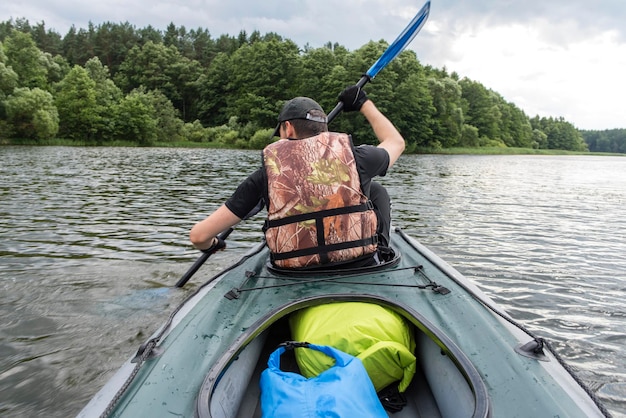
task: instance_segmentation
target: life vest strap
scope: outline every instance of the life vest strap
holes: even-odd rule
[[[322,210],[288,216],[280,219],[268,220],[265,221],[264,230],[289,224],[294,223],[317,219],[322,219],[328,217],[352,213],[363,212],[374,209],[373,203],[369,200],[364,203],[357,205]]]
[[[364,247],[370,245],[376,245],[378,242],[378,236],[374,234],[374,236],[367,238],[339,243],[323,245],[281,253],[272,253],[271,256],[274,261],[318,254],[326,254],[330,252],[335,251],[358,247]]]

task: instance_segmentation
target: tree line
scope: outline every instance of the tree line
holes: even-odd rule
[[[588,145],[590,151],[593,152],[622,153],[626,154],[626,129],[613,129],[609,130],[583,130],[582,134],[585,141]]]
[[[150,26],[139,29],[128,23],[89,25],[87,29],[71,27],[65,36],[46,28],[44,22],[32,26],[25,18],[0,22],[0,141],[43,143],[59,137],[75,144],[100,145],[131,143],[148,146],[157,144],[208,143],[258,149],[268,144],[279,111],[284,101],[296,96],[311,96],[326,109],[333,109],[340,90],[356,81],[387,48],[387,41],[371,41],[354,51],[330,42],[320,48],[302,47],[276,33],[240,32],[238,36],[222,35],[214,39],[206,28],[188,29],[170,24],[163,32]],[[588,147],[581,132],[563,118],[529,117],[519,108],[479,82],[421,63],[413,51],[404,51],[367,86],[368,94],[394,123],[405,138],[409,150],[491,146],[586,151]],[[376,138],[358,114],[343,114],[331,124],[332,130],[352,133],[356,143],[376,143]]]

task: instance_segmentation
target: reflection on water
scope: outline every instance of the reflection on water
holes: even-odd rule
[[[188,243],[189,227],[221,204],[260,160],[260,152],[224,150],[152,149],[120,148],[0,147],[0,316],[0,383],[2,416],[66,416],[76,414],[128,356],[164,321],[166,316],[199,282],[235,260],[260,237],[261,215],[236,228],[225,251],[215,254],[183,290],[171,288],[199,255]],[[403,156],[383,181],[393,198],[393,223],[420,240],[471,279],[514,316],[536,333],[549,339],[617,416],[626,416],[626,339],[623,333],[626,259],[626,237],[626,159],[609,157],[467,156]]]

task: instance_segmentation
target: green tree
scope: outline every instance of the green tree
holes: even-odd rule
[[[107,22],[97,26],[90,22],[86,28],[71,27],[64,37],[47,29],[43,21],[32,26],[25,18],[0,23],[0,88],[0,135],[6,137],[16,132],[7,118],[5,99],[18,87],[39,88],[57,94],[61,113],[61,129],[64,135],[86,135],[99,143],[123,136],[136,136],[145,144],[151,141],[163,142],[178,137],[175,131],[188,132],[197,140],[217,140],[229,144],[246,145],[256,132],[275,125],[276,115],[285,100],[300,95],[314,97],[328,112],[336,105],[338,93],[372,65],[389,45],[385,40],[369,42],[353,52],[336,43],[329,42],[321,48],[311,48],[308,44],[301,50],[291,41],[277,34],[240,31],[236,36],[222,35],[215,39],[203,27],[192,30],[170,24],[163,33],[151,26],[138,29],[127,22],[119,24]],[[480,83],[461,77],[455,72],[421,65],[415,53],[411,50],[400,53],[366,88],[369,94],[405,136],[410,151],[414,146],[436,147],[497,145],[585,150],[588,142],[593,149],[624,150],[625,143],[611,133],[582,137],[580,131],[562,118],[538,118],[531,120],[520,109]],[[376,139],[358,113],[340,115],[330,128],[353,133],[357,143],[376,143]],[[74,87],[74,99],[70,100],[72,89],[64,82],[76,65],[84,68],[95,83],[95,107],[75,105],[86,113],[70,115],[70,102],[92,102],[91,92],[82,98],[77,91],[91,91],[82,74]],[[148,121],[142,121],[142,115],[151,115],[159,131],[153,135]],[[84,123],[75,123],[71,130],[64,123],[72,118],[86,118]],[[54,124],[54,118],[40,115],[38,125]],[[117,112],[124,107],[135,112],[119,120]]]
[[[88,60],[94,56],[94,48],[93,41],[94,35],[93,30],[93,25],[90,25],[91,32],[84,29],[78,30],[72,25],[63,39],[62,44],[63,56],[71,66],[78,65],[84,65]]]
[[[499,131],[500,129],[500,138],[504,144],[510,147],[517,147],[528,148],[533,146],[533,134],[529,119],[524,112],[512,103],[508,103],[501,97],[499,105],[501,117]]]
[[[476,147],[480,146],[480,141],[478,128],[472,125],[464,124],[462,130],[461,138],[458,145],[464,147]]]
[[[55,97],[55,103],[59,112],[60,122],[60,136],[75,140],[82,140],[91,141],[96,140],[96,136],[100,122],[100,113],[96,98],[96,82],[90,78],[88,72],[77,64],[59,84]]]
[[[301,65],[300,74],[298,78],[297,95],[315,98],[325,109],[335,105],[337,96],[340,90],[344,85],[347,75],[345,71],[334,71],[344,69],[345,55],[338,53],[327,47],[313,49],[306,49],[304,54],[300,57]],[[329,93],[334,95],[331,102],[326,103],[326,99]]]
[[[197,119],[198,115],[198,81],[201,76],[202,72],[200,65],[197,61],[182,57],[181,60],[171,63],[171,72],[178,94],[174,95],[174,98],[167,96],[178,110],[183,120],[187,121]]]
[[[19,77],[19,86],[24,87],[33,88],[37,87],[45,90],[48,88],[47,77],[47,67],[48,61],[37,47],[29,34],[13,30],[3,43],[4,51],[7,59],[6,64],[11,67]]]
[[[136,46],[131,49],[125,59],[122,63],[117,74],[114,78],[116,84],[125,92],[129,92],[142,86],[150,90],[160,88],[164,90],[172,90],[174,85],[171,81],[166,69],[171,61],[178,58],[178,51],[173,47],[167,47],[162,44],[157,44],[150,41],[143,46]]]
[[[230,66],[230,57],[225,53],[219,53],[213,60],[209,68],[200,77],[197,84],[199,93],[198,106],[198,119],[207,126],[220,126],[228,122],[227,105],[226,98],[230,96],[230,88],[228,83]]]
[[[501,112],[498,106],[495,94],[479,83],[465,78],[459,82],[462,89],[462,96],[464,103],[464,107],[465,123],[469,124],[476,127],[481,138],[496,140],[500,140],[500,134],[499,125],[501,116]]]
[[[175,108],[171,102],[164,94],[157,90],[153,91],[145,92],[147,101],[151,106],[153,110],[153,116],[156,120],[157,132],[156,141],[161,143],[176,142],[186,139],[181,134],[183,131],[183,122],[179,116],[179,111]]]
[[[263,129],[256,131],[249,141],[249,148],[256,149],[262,149],[266,146],[273,142],[272,133],[273,135],[274,128],[269,128],[267,129]]]
[[[177,27],[172,23],[170,23],[167,28],[163,36],[163,42],[166,47],[173,46],[179,51],[182,56],[192,60],[198,59],[198,53],[196,41],[197,31],[189,31],[183,26]]]
[[[198,61],[203,68],[208,67],[217,53],[215,43],[208,30],[199,28],[191,31],[190,35],[192,40],[194,55],[188,58]]]
[[[451,147],[457,145],[461,139],[464,121],[461,99],[462,99],[462,91],[461,87],[454,79],[447,77],[439,79],[431,76],[428,81],[428,86],[433,99],[433,104],[435,111],[432,120],[432,139],[429,141],[435,144],[439,144],[444,147]]]
[[[160,90],[175,106],[181,113],[183,119],[195,119],[197,115],[197,81],[202,73],[198,62],[190,60],[182,56],[175,46],[166,47],[162,44],[156,44],[150,41],[142,47],[136,46],[130,51],[120,67],[118,74],[114,78],[117,84],[125,93],[143,86],[148,90]]]
[[[5,110],[8,123],[12,125],[15,137],[20,138],[43,140],[53,138],[57,134],[59,127],[59,116],[50,93],[39,88],[18,87],[14,91],[5,101]]]
[[[230,56],[241,46],[236,38],[225,34],[220,36],[220,37],[216,39],[215,47],[216,53],[224,53]]]
[[[547,149],[547,147],[548,141],[547,136],[544,132],[539,129],[533,129],[532,134],[532,148],[539,149]]]
[[[31,29],[30,33],[38,48],[44,52],[49,54],[52,56],[56,56],[62,54],[62,40],[60,34],[54,31],[46,29],[44,21],[38,23]]]
[[[103,100],[103,104],[108,105],[114,103],[120,99],[122,94],[121,90],[119,89],[111,79],[108,67],[104,66],[98,57],[94,57],[87,61],[84,67],[88,75],[96,84],[97,89],[101,91],[103,96],[105,96]]]
[[[305,95],[307,95],[313,98],[329,113],[337,105],[339,93],[350,83],[345,82],[350,76],[344,65],[337,63],[319,82],[318,90]],[[353,114],[345,113],[340,113],[330,125],[330,129],[334,131],[354,133],[355,124],[357,120]],[[318,84],[314,81],[309,80],[310,88],[314,87]]]
[[[8,21],[0,23],[0,42],[9,36],[10,36],[12,31],[16,30],[26,34],[29,34],[39,49],[44,52],[55,56],[62,53],[61,46],[61,36],[56,32],[51,30],[47,30],[43,21],[32,26],[27,19],[20,18],[15,21],[11,19]]]
[[[151,41],[154,43],[163,43],[163,37],[162,32],[150,25],[146,26],[148,27],[138,29],[137,33],[139,38],[139,44],[143,45],[149,41]]]
[[[242,124],[251,123],[258,127],[267,127],[273,125],[279,109],[277,104],[300,94],[293,90],[299,78],[300,65],[299,52],[297,45],[290,41],[281,42],[272,38],[272,40],[242,46],[233,54],[230,60],[230,70],[228,76],[228,89],[230,94],[227,100],[227,116],[237,116]]]
[[[48,53],[44,53],[44,57],[47,62],[46,64],[48,72],[48,81],[50,86],[54,86],[54,84],[62,80],[69,72],[71,68],[69,64],[65,58],[61,55],[50,56]]]
[[[117,73],[118,69],[131,49],[140,43],[140,39],[139,34],[135,27],[128,22],[117,24],[106,22],[91,30],[90,42],[93,48],[92,55],[84,58],[89,59],[96,55],[114,76]]]
[[[113,110],[115,121],[115,136],[117,140],[136,142],[141,145],[146,146],[152,145],[158,138],[158,125],[152,100],[146,93],[139,90],[134,90],[125,96]]]
[[[2,44],[0,41],[0,103],[5,99],[7,95],[11,94],[18,85],[19,76],[17,74],[11,67],[6,65],[7,58],[3,50]]]
[[[405,51],[387,66],[371,83],[366,86],[366,91],[382,112],[393,122],[404,137],[409,151],[418,146],[430,146],[432,139],[432,128],[435,109],[424,70],[417,60],[416,55],[410,51]],[[337,94],[346,86],[354,83],[354,74],[364,73],[378,58],[387,47],[387,43],[383,41],[370,42],[363,47],[345,57],[345,65],[348,70],[341,72],[343,80],[333,91],[333,99],[336,104]],[[357,143],[378,144],[377,140],[371,129],[358,114],[347,114],[341,117],[340,125],[342,130],[353,133]]]
[[[11,124],[8,123],[5,106],[5,99],[14,91],[18,84],[18,75],[14,72],[12,68],[5,65],[6,57],[3,51],[2,43],[0,41],[0,138],[7,138],[12,136],[13,130]]]
[[[203,127],[200,121],[198,120],[191,123],[184,123],[182,130],[182,135],[186,140],[199,143],[205,142],[209,142],[209,132],[210,128]]]
[[[389,44],[383,40],[377,42],[371,41],[354,51],[348,58],[345,63],[347,71],[354,76],[354,74],[364,74],[381,55],[388,48]],[[378,75],[376,79],[377,81],[382,78],[386,78],[390,81],[392,81],[388,65],[382,73]],[[354,83],[355,79],[351,81]]]
[[[400,82],[394,90],[394,95],[388,111],[387,115],[393,122],[404,137],[407,143],[407,147],[409,152],[417,146],[435,146],[439,145],[433,134],[432,128],[434,119],[436,115],[436,108],[433,103],[433,98],[428,87],[428,82],[423,73],[417,73],[409,76]]]
[[[580,131],[579,131],[570,123],[566,121],[561,117],[557,118],[550,117],[548,118],[537,116],[530,121],[533,129],[539,130],[546,135],[545,147],[542,148],[578,151],[587,151],[588,149]]]
[[[94,85],[96,105],[95,110],[97,117],[95,120],[95,139],[98,144],[104,143],[113,139],[114,127],[114,121],[111,115],[111,110],[117,106],[123,97],[123,93],[121,91],[110,78],[110,75],[107,67],[102,65],[98,57],[94,57],[85,63],[85,68],[90,78],[94,81]]]

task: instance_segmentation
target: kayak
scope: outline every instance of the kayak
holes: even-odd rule
[[[117,372],[80,412],[79,417],[108,416],[112,417],[167,416],[232,418],[261,416],[259,377],[268,365],[268,357],[280,344],[290,340],[288,319],[297,312],[316,306],[345,302],[363,302],[382,306],[400,315],[409,325],[415,341],[416,371],[404,394],[406,403],[399,411],[389,412],[392,417],[593,417],[611,416],[607,410],[546,341],[535,336],[498,306],[466,278],[423,245],[397,228],[390,236],[395,257],[380,266],[348,270],[284,271],[270,265],[268,248],[261,242],[249,251],[236,263],[205,282],[177,308],[162,325]]]

